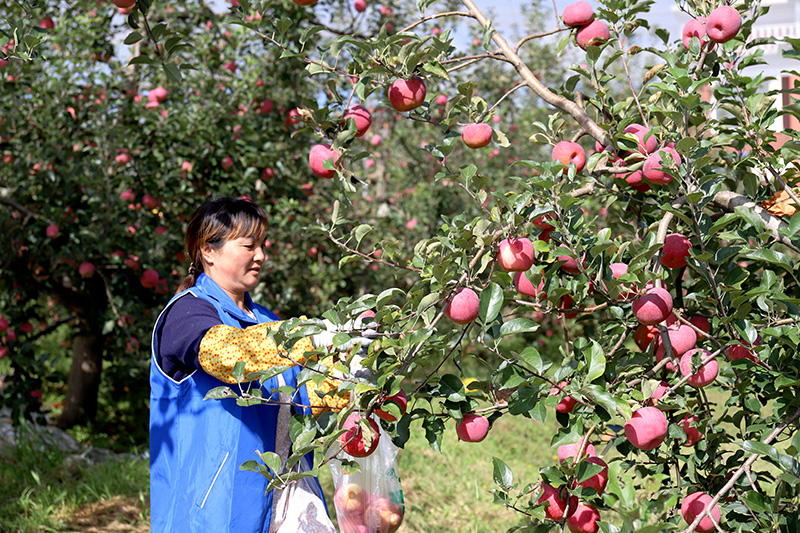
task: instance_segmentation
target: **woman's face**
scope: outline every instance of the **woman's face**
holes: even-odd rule
[[[265,239],[253,237],[240,237],[226,241],[218,251],[208,246],[203,249],[204,270],[220,287],[231,295],[241,297],[258,284],[261,267],[265,259],[264,247]]]

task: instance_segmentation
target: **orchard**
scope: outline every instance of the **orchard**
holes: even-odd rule
[[[460,446],[481,446],[502,416],[521,426],[555,417],[560,425],[550,441],[556,461],[540,466],[538,479],[517,477],[502,457],[486,458],[494,476],[493,501],[519,515],[520,532],[798,531],[800,476],[799,246],[798,132],[774,128],[796,105],[775,106],[795,88],[768,92],[759,73],[768,39],[751,38],[751,27],[767,9],[754,1],[727,5],[689,0],[678,4],[687,21],[681,36],[650,30],[649,1],[605,0],[594,7],[580,0],[558,13],[545,3],[531,5],[531,21],[519,39],[494,28],[485,7],[468,0],[459,2],[237,1],[222,15],[199,2],[72,0],[69,8],[34,6],[20,0],[4,8],[0,135],[0,195],[3,251],[0,268],[0,356],[5,374],[0,394],[20,418],[53,408],[61,424],[140,424],[144,416],[150,327],[188,268],[181,246],[184,217],[211,194],[247,195],[270,215],[267,270],[255,297],[287,319],[273,334],[285,346],[319,329],[319,321],[289,318],[304,315],[344,325],[367,311],[377,331],[357,374],[351,350],[336,360],[308,360],[300,381],[318,383],[331,376],[352,401],[343,411],[293,416],[294,457],[316,450],[316,469],[328,468],[329,456],[369,457],[383,437],[402,448],[417,431],[439,452],[446,432],[456,433]],[[368,514],[391,531],[401,528],[402,512],[387,501],[368,513],[361,487],[348,485],[337,490],[336,505]],[[267,373],[240,374],[240,384],[217,389],[207,401],[268,402],[257,384]],[[272,476],[266,467],[276,459],[265,453],[246,466],[280,486],[301,475]],[[786,56],[798,57],[800,42],[781,40]],[[72,359],[67,381],[55,371],[62,358]],[[43,389],[54,405],[38,404]]]

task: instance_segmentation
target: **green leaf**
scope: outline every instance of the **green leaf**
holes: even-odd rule
[[[589,369],[587,375],[587,381],[590,382],[603,375],[606,367],[605,352],[601,346],[596,341],[592,340],[587,355]]]
[[[164,68],[165,72],[168,78],[175,83],[181,83],[182,77],[180,70],[178,66],[172,63],[165,63]]]
[[[515,318],[508,322],[503,323],[500,329],[500,333],[501,337],[508,336],[506,335],[534,332],[539,329],[539,325],[527,318]]]
[[[761,250],[756,250],[745,255],[747,258],[759,260],[778,265],[783,267],[791,271],[793,268],[793,264],[790,258],[786,255],[780,252],[767,249],[759,249]]]
[[[143,37],[139,32],[135,31],[133,32],[132,32],[125,38],[124,43],[126,45],[130,45],[134,44],[142,39]]]
[[[497,283],[491,282],[482,292],[480,297],[479,316],[484,323],[488,323],[494,320],[502,307],[503,301],[503,293],[502,289]]]
[[[265,465],[271,469],[276,474],[280,473],[282,461],[281,457],[277,453],[271,452],[265,452],[263,453],[259,453],[260,456]]]
[[[496,484],[505,489],[509,489],[513,482],[513,474],[510,468],[500,459],[496,457],[493,457],[493,478]]]
[[[458,402],[466,400],[465,390],[462,381],[456,376],[452,374],[445,374],[441,379],[439,385],[439,393],[449,401]]]
[[[234,366],[232,373],[234,380],[238,383],[243,382],[245,377],[244,373],[246,364],[244,361],[238,361]]]
[[[231,388],[227,386],[219,386],[221,387],[216,387],[208,391],[205,396],[203,400],[213,399],[217,399],[236,398],[237,396]]]
[[[786,472],[796,477],[800,477],[800,463],[796,460],[789,456],[781,453],[773,446],[757,441],[745,441],[739,446],[746,451],[769,457],[781,468]]]

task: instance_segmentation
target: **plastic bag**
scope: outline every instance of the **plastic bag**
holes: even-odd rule
[[[341,533],[395,533],[402,523],[405,509],[402,490],[396,462],[398,448],[392,443],[389,435],[381,428],[378,447],[371,455],[363,458],[355,458],[342,451],[329,462],[335,487],[334,502]],[[351,474],[342,473],[342,463],[340,459],[352,460],[359,463],[361,471]],[[333,447],[335,452],[339,447]]]

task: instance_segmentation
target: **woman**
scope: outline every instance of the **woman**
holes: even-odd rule
[[[204,203],[188,222],[185,241],[191,263],[188,276],[160,315],[153,331],[150,380],[151,524],[153,532],[262,533],[281,531],[335,532],[328,516],[318,481],[311,477],[283,492],[275,490],[265,495],[267,478],[255,472],[238,470],[241,463],[258,458],[254,452],[276,451],[285,461],[291,446],[288,429],[292,410],[319,411],[343,407],[348,398],[320,394],[338,388],[338,381],[330,380],[317,387],[310,383],[300,387],[293,398],[283,394],[271,398],[282,403],[240,407],[230,400],[202,400],[210,389],[235,382],[232,371],[237,361],[246,361],[246,372],[268,369],[276,365],[295,365],[263,384],[264,392],[286,385],[296,388],[305,352],[330,344],[332,332],[301,339],[288,354],[275,344],[266,331],[277,326],[278,316],[252,301],[248,292],[256,286],[265,257],[266,214],[257,206],[245,199],[221,198]]]

